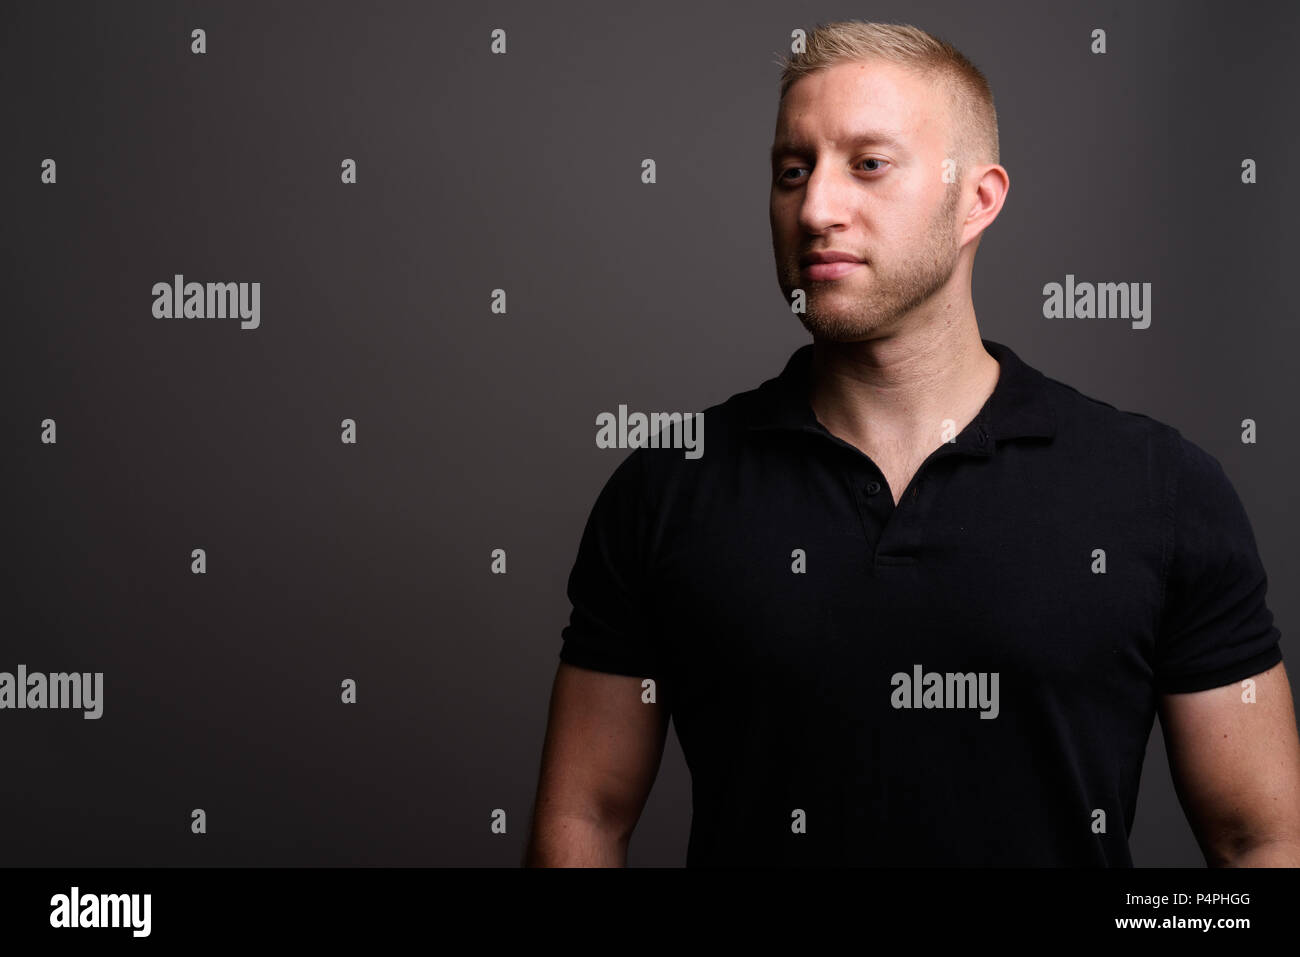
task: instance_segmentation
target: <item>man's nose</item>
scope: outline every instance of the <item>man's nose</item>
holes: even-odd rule
[[[850,205],[854,201],[851,179],[832,166],[822,165],[813,169],[805,180],[799,211],[799,223],[810,232],[819,232],[835,226],[844,225],[850,217]]]

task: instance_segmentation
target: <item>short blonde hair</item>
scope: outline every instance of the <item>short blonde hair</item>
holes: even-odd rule
[[[841,21],[817,26],[808,36],[805,51],[783,58],[780,92],[782,98],[796,81],[804,76],[840,63],[877,59],[901,65],[917,74],[939,80],[947,90],[954,123],[952,147],[957,154],[955,158],[960,168],[987,163],[1000,163],[998,123],[992,90],[985,76],[968,58],[947,42],[915,26],[858,21]]]

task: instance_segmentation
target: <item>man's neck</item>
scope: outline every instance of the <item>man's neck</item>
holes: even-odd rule
[[[1001,372],[998,362],[984,349],[972,314],[969,320],[937,328],[920,327],[864,342],[840,343],[819,340],[814,343],[809,401],[818,420],[833,434],[864,451],[869,457],[903,459],[923,457],[966,427],[991,395]]]

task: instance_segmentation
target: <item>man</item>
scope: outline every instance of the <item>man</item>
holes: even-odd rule
[[[772,159],[771,220],[779,283],[813,337],[772,381],[704,411],[709,453],[695,461],[670,448],[638,448],[613,473],[592,510],[568,586],[573,609],[556,674],[527,864],[618,866],[657,772],[670,714],[693,778],[689,866],[773,864],[1127,866],[1139,778],[1151,726],[1159,712],[1180,799],[1210,865],[1300,865],[1300,753],[1291,696],[1250,524],[1220,464],[1169,426],[1089,398],[1026,365],[1009,347],[980,338],[970,294],[974,252],[1007,196],[991,92],[979,71],[951,47],[912,27],[842,22],[817,29],[785,70]]]

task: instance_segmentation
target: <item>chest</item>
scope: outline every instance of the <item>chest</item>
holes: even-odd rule
[[[920,464],[895,460],[882,467],[895,503],[871,491],[870,476],[825,477],[775,493],[754,482],[728,501],[712,501],[673,529],[674,546],[661,556],[652,579],[658,639],[682,668],[692,670],[717,695],[718,684],[744,675],[766,689],[795,688],[812,695],[850,677],[870,687],[887,686],[891,675],[923,666],[926,670],[1018,674],[1050,693],[1085,696],[1107,695],[1119,673],[1139,682],[1149,667],[1160,588],[1159,522],[1130,503],[1072,498],[1057,482],[998,484],[980,482],[980,464],[926,471],[900,503]]]
[[[931,445],[920,448],[902,443],[878,443],[869,445],[849,442],[866,456],[864,460],[875,464],[885,478],[891,499],[895,504],[899,503],[918,471],[939,446]],[[850,441],[842,436],[842,441]]]
[[[910,455],[893,457],[872,456],[885,478],[892,499],[897,506],[921,464],[925,461],[926,455]]]

